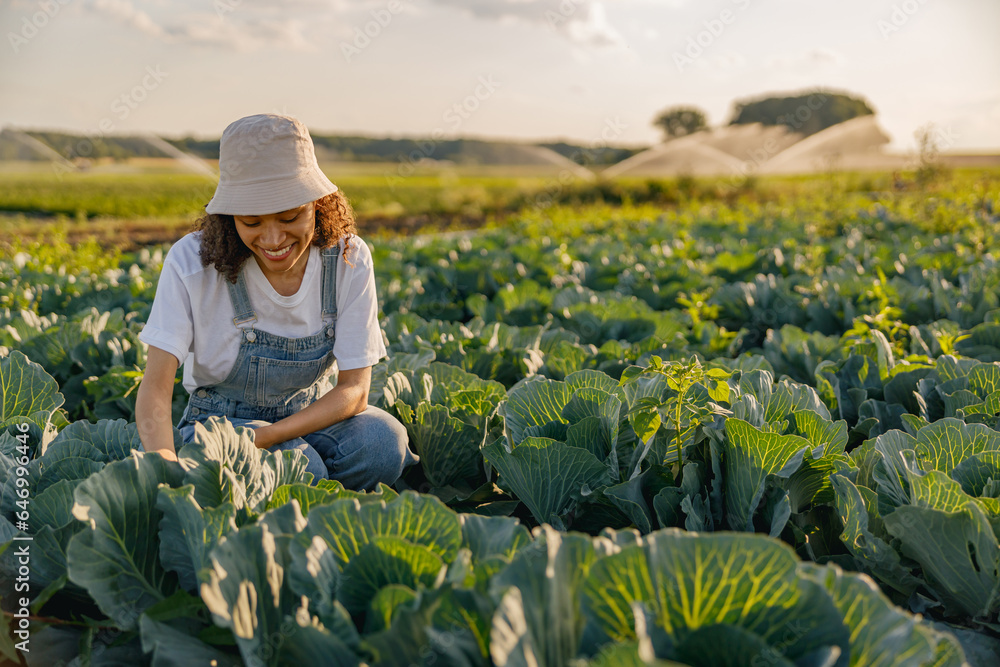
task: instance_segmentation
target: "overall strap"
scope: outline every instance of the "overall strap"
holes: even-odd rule
[[[256,315],[250,301],[243,270],[239,272],[236,284],[227,281],[230,297],[234,308],[235,316],[233,320],[234,324],[238,327],[249,322],[256,321]]]
[[[340,244],[322,250],[322,277],[321,281],[322,297],[322,317],[331,317],[336,320],[337,314],[336,289],[337,268],[340,251]]]

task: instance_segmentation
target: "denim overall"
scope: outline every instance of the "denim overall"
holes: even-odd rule
[[[336,274],[339,246],[322,250],[322,313],[324,321],[330,319],[319,333],[300,338],[289,338],[252,328],[257,317],[249,299],[243,268],[235,284],[227,284],[235,312],[234,325],[241,330],[240,349],[229,375],[220,384],[198,387],[191,395],[178,427],[185,442],[190,442],[194,434],[194,423],[214,415],[227,417],[235,426],[259,427],[278,421],[301,410],[319,398],[324,378],[335,361],[333,350],[337,317],[336,294]],[[404,467],[420,460],[408,448],[405,427],[389,414],[374,406],[368,406],[363,412],[317,432],[271,446],[270,451],[297,449],[308,458],[307,471],[314,475],[313,485],[321,479],[333,478],[354,489],[372,489],[379,482],[394,483]]]

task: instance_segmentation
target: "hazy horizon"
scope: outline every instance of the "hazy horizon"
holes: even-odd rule
[[[862,96],[871,104],[895,151],[912,148],[914,130],[933,122],[949,140],[945,150],[984,152],[1000,150],[1000,44],[991,34],[1000,22],[1000,4],[986,0],[892,0],[800,3],[793,0],[723,0],[701,4],[688,0],[292,0],[275,7],[261,0],[0,0],[0,20],[7,45],[0,47],[0,125],[101,136],[148,132],[167,137],[218,138],[229,123],[244,115],[273,111],[298,116],[314,133],[395,138],[444,138],[641,146],[662,140],[651,119],[662,109],[681,104],[703,108],[712,127],[728,123],[735,100],[821,88]]]

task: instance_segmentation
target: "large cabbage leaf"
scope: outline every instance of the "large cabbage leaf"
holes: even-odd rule
[[[566,664],[579,653],[585,621],[581,608],[581,585],[597,557],[590,538],[579,534],[561,534],[547,525],[536,529],[534,542],[517,553],[509,566],[493,578],[490,589],[498,603],[492,626],[490,648],[494,663],[499,667],[534,664],[552,667]]]
[[[720,445],[724,467],[726,516],[730,527],[735,530],[753,531],[753,517],[763,496],[768,475],[788,478],[800,467],[805,454],[813,448],[812,444],[800,436],[780,434],[761,430],[745,421],[732,417],[725,421],[726,438]],[[779,532],[782,526],[772,526],[772,536]]]
[[[586,612],[609,637],[618,640],[635,637],[634,603],[640,603],[650,611],[650,620],[663,636],[657,657],[702,665],[713,664],[711,656],[718,654],[718,642],[727,636],[747,650],[762,646],[775,655],[793,662],[808,657],[828,656],[836,662],[823,664],[848,664],[849,631],[829,596],[816,584],[796,575],[797,558],[787,545],[761,536],[732,534],[699,535],[666,528],[644,537],[641,545],[627,547],[597,562],[584,585]],[[692,656],[702,656],[692,663]]]
[[[799,574],[823,585],[828,591],[851,633],[850,650],[850,662],[851,666],[891,667],[897,665],[926,665],[959,667],[963,664],[961,648],[952,636],[936,631],[930,625],[894,606],[868,576],[845,572],[835,565],[825,566],[804,562],[798,565]],[[938,659],[949,655],[952,659]]]
[[[528,507],[538,522],[564,525],[561,515],[569,511],[577,501],[612,481],[607,467],[589,451],[548,438],[529,437],[509,451],[500,440],[484,447],[484,456],[499,472],[499,486],[510,491]]]
[[[997,457],[1000,440],[992,430],[980,424],[967,424],[957,419],[945,418],[919,428],[914,436],[896,431],[885,433],[874,441],[871,473],[854,484],[847,476],[835,475],[836,503],[846,529],[841,537],[861,568],[905,596],[920,587],[943,603],[946,613],[994,621],[1000,608],[1000,500],[984,493],[993,487],[991,460]],[[862,479],[876,488],[865,488]]]
[[[309,614],[307,599],[292,590],[287,573],[293,562],[288,550],[291,536],[272,533],[268,522],[263,520],[257,524],[242,527],[217,545],[211,552],[212,569],[206,582],[201,585],[201,595],[217,624],[232,630],[245,662],[258,665],[303,664],[358,665],[359,661],[344,639],[323,626]],[[287,507],[298,513],[297,504],[294,500]]]
[[[183,483],[194,486],[194,499],[202,509],[212,508],[231,502],[237,511],[237,523],[242,525],[264,510],[273,492],[282,485],[311,482],[311,474],[305,472],[306,458],[298,451],[270,451],[257,448],[253,439],[252,429],[241,426],[234,427],[226,418],[212,416],[203,422],[196,423],[193,440],[178,451],[179,458],[188,459]]]
[[[26,422],[31,425],[31,436],[29,446],[33,455],[35,450],[55,433],[49,426],[54,414],[64,403],[65,399],[53,377],[46,372],[42,366],[28,358],[24,353],[17,350],[5,353],[4,349],[0,349],[0,421],[0,432],[6,432],[12,424]]]
[[[412,543],[424,546],[447,562],[454,561],[462,541],[462,533],[458,515],[434,496],[422,495],[409,491],[388,502],[362,503],[352,498],[338,499],[332,503],[314,508],[308,515],[308,527],[295,538],[304,545],[310,543],[315,535],[326,541],[340,566],[344,567],[377,536],[389,536],[402,538]]]
[[[159,545],[161,562],[164,568],[176,573],[183,588],[192,592],[197,591],[200,584],[206,581],[211,565],[209,555],[212,549],[229,533],[237,529],[235,521],[236,509],[230,502],[213,508],[201,509],[194,497],[194,486],[186,485],[179,488],[161,487],[155,505],[163,513],[159,526]]]
[[[184,471],[179,463],[167,460],[157,454],[136,453],[130,458],[112,463],[79,484],[74,491],[75,503],[72,514],[86,525],[70,540],[67,552],[68,575],[70,580],[87,590],[104,613],[124,630],[137,629],[140,615],[146,608],[177,591],[177,576],[165,570],[160,559],[157,535],[162,513],[156,505],[159,484],[175,487],[181,483]]]

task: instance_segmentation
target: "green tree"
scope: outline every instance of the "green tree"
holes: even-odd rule
[[[706,128],[706,116],[699,108],[679,106],[669,108],[661,112],[653,121],[653,125],[662,129],[666,140],[685,136]]]
[[[821,90],[811,90],[788,96],[771,96],[734,102],[734,108],[732,125],[758,122],[768,126],[785,125],[791,130],[807,136],[832,126],[859,116],[874,114],[874,110],[864,99],[847,94]]]

